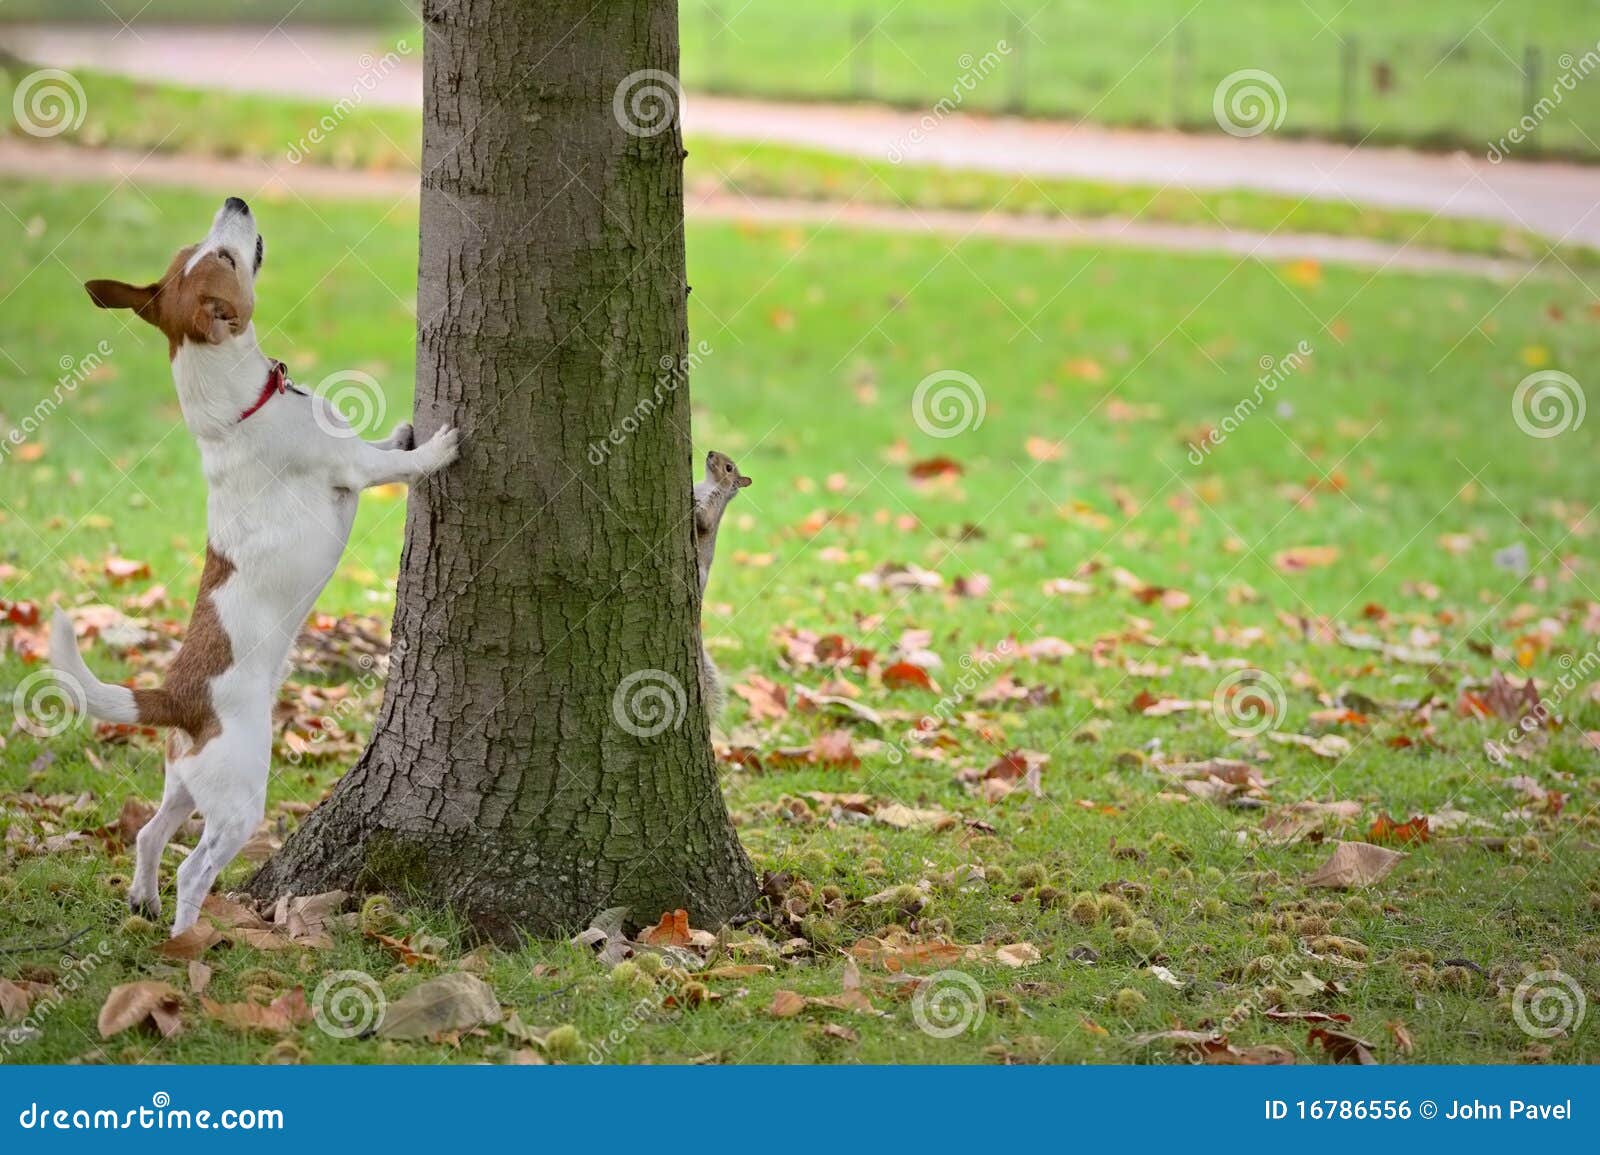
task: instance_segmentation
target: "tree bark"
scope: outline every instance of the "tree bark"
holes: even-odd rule
[[[416,413],[419,439],[446,421],[464,428],[462,459],[411,492],[388,685],[373,737],[360,760],[250,884],[258,896],[330,890],[381,891],[450,906],[493,940],[571,931],[605,907],[627,906],[638,923],[680,906],[711,926],[748,907],[756,884],[722,802],[697,673],[700,610],[693,553],[681,137],[675,113],[678,42],[676,0],[504,2],[453,0],[427,4]]]

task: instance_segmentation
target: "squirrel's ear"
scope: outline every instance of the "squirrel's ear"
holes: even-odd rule
[[[750,477],[741,475],[735,485],[739,488],[749,487],[753,483]]]

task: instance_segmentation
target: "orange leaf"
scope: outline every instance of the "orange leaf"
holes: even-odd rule
[[[668,913],[663,913],[658,924],[642,932],[637,940],[647,945],[668,946],[689,946],[692,941],[687,910],[680,908]]]
[[[933,688],[930,677],[924,669],[909,662],[902,661],[891,665],[883,671],[883,684],[888,688],[904,688],[911,687],[932,690]]]

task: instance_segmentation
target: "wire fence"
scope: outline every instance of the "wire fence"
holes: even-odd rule
[[[1467,30],[1461,36],[1291,35],[1280,25],[1132,26],[1109,6],[1099,15],[1032,19],[1006,13],[965,20],[863,10],[852,16],[764,7],[757,13],[725,3],[687,1],[681,11],[685,83],[699,90],[787,99],[872,101],[912,108],[954,104],[966,110],[1027,116],[1078,118],[1119,125],[1217,131],[1228,83],[1242,73],[1269,77],[1274,132],[1488,151],[1600,160],[1600,75],[1600,51],[1595,42],[1506,44]]]

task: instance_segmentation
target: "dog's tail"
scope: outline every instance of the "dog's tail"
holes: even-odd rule
[[[53,617],[50,641],[50,662],[56,674],[58,683],[70,698],[75,708],[101,720],[120,723],[151,722],[154,719],[141,718],[140,706],[133,691],[125,687],[102,682],[91,673],[78,650],[74,628],[70,618],[58,608]]]

